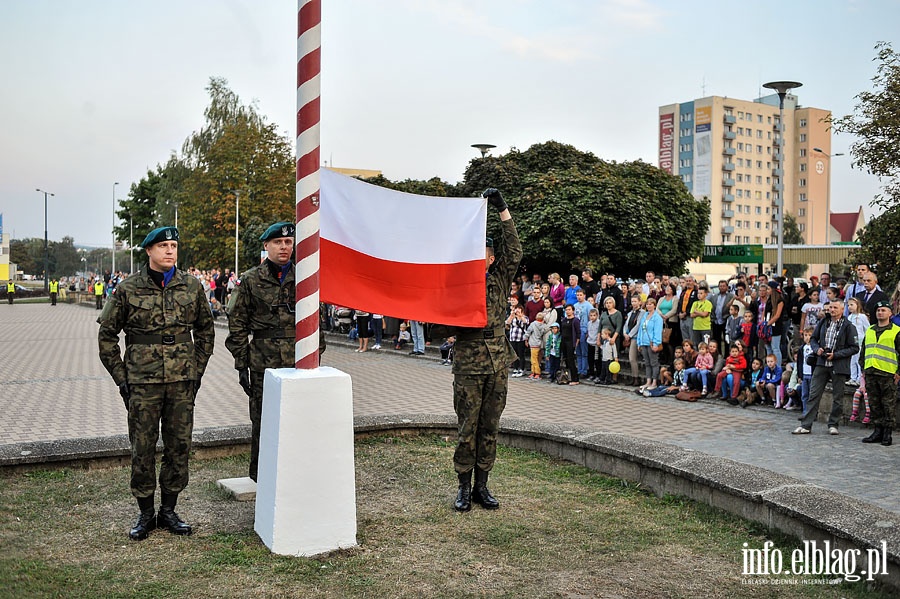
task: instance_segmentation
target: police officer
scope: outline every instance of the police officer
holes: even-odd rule
[[[104,285],[103,281],[98,277],[94,284],[93,289],[96,300],[96,309],[98,310],[102,309],[103,305]]]
[[[16,290],[14,281],[11,279],[9,279],[6,286],[8,303],[11,305],[14,303],[15,292]]]
[[[179,535],[190,535],[193,529],[174,512],[179,493],[187,486],[195,396],[214,346],[214,322],[202,287],[196,278],[176,269],[179,232],[173,227],[161,227],[150,232],[141,245],[148,257],[148,267],[121,282],[98,319],[100,359],[118,387],[128,412],[128,425],[132,454],[131,491],[140,509],[140,514],[129,535],[132,540],[142,540],[157,526]],[[164,450],[159,476],[161,499],[158,515],[154,513],[155,476],[156,470],[155,455],[161,425]],[[119,332],[125,330],[125,361],[119,351]]]
[[[57,279],[52,279],[49,283],[49,290],[51,305],[54,306],[56,305],[59,288],[59,283]]]
[[[499,509],[499,503],[487,488],[488,475],[495,461],[499,420],[506,403],[508,380],[508,368],[515,357],[505,332],[504,324],[509,290],[523,254],[516,228],[506,203],[497,189],[489,188],[482,194],[499,213],[502,239],[501,252],[495,253],[493,241],[488,239],[486,245],[486,302],[488,322],[484,329],[456,328],[453,367],[454,407],[458,417],[458,443],[454,456],[454,467],[458,475],[459,487],[454,507],[459,511],[470,511],[472,499],[486,509]],[[473,469],[475,476],[474,490],[472,486]]]

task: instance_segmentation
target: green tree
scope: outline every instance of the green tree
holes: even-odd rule
[[[16,264],[18,269],[22,271],[24,275],[35,276],[39,276],[43,271],[43,246],[44,240],[40,238],[27,238],[18,240],[14,239],[10,241],[10,262]]]
[[[58,278],[64,276],[71,276],[81,269],[81,264],[80,257],[77,250],[74,245],[74,238],[66,236],[59,242],[53,241],[49,243],[49,268],[50,276]]]
[[[794,215],[786,212],[784,216],[784,244],[805,244],[805,241],[800,231],[799,226]],[[784,267],[788,277],[801,277],[806,271],[809,265],[798,264],[785,264]]]
[[[853,164],[879,177],[883,185],[883,193],[873,199],[873,204],[886,209],[882,214],[872,219],[859,234],[861,246],[851,257],[851,261],[864,261],[876,267],[882,287],[891,290],[900,277],[900,181],[900,73],[900,55],[885,41],[875,45],[877,66],[872,90],[859,93],[856,97],[858,101],[853,113],[833,121],[835,132],[854,134],[857,139],[850,148]]]

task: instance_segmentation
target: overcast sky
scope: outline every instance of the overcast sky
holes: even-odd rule
[[[495,143],[498,153],[553,139],[593,152],[603,159],[657,162],[658,106],[715,94],[753,100],[766,80],[796,80],[805,85],[796,91],[801,104],[845,114],[853,110],[855,94],[872,86],[876,41],[890,41],[900,51],[900,0],[810,1],[510,0],[323,0],[322,159],[337,167],[380,169],[391,179],[439,177],[455,183],[477,151],[470,144]],[[202,125],[209,77],[221,75],[244,101],[258,100],[258,110],[294,139],[296,106],[296,3],[289,0],[0,0],[0,116],[0,206],[4,230],[18,238],[43,236],[43,196],[36,187],[55,193],[49,204],[49,237],[57,240],[68,234],[81,244],[111,245],[113,197],[125,197],[131,184],[179,150],[185,138]],[[852,169],[849,155],[833,159],[833,210],[850,211],[867,205],[878,190],[878,180]],[[832,152],[847,152],[852,139],[836,135]]]

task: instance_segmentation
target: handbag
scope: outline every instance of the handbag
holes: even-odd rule
[[[665,344],[669,344],[672,332],[672,328],[667,325],[662,329],[662,342]]]

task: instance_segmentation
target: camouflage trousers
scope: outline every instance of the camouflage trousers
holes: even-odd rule
[[[251,423],[251,450],[249,470],[249,476],[253,481],[257,481],[261,420],[261,416],[263,401],[263,392],[264,372],[258,372],[251,370],[250,372],[251,392],[249,398],[249,412]]]
[[[194,408],[193,380],[166,384],[132,384],[128,415],[129,436],[132,452],[131,492],[137,498],[154,496],[156,485],[156,447],[161,430],[164,450],[159,475],[159,485],[162,493],[177,494],[185,488],[189,478],[188,465],[191,448]]]
[[[504,369],[494,374],[457,374],[454,378],[454,409],[458,418],[458,444],[454,454],[454,467],[457,473],[469,472],[477,466],[480,470],[488,471],[492,469],[496,456],[496,449],[500,418],[506,404],[508,385],[508,372]]]
[[[876,426],[881,426],[891,430],[895,427],[895,412],[897,401],[898,387],[894,382],[893,375],[888,374],[882,375],[865,372],[865,385],[868,396],[869,407],[871,411],[872,423]]]

